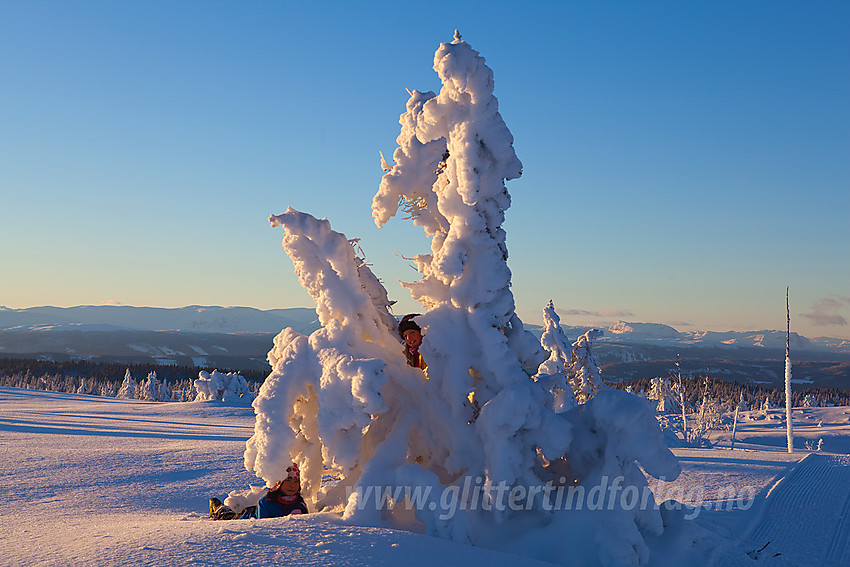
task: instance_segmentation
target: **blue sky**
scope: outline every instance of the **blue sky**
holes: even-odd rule
[[[361,239],[368,259],[404,312],[416,308],[396,281],[417,278],[402,258],[428,250],[425,236],[398,218],[379,231],[371,220],[370,203],[380,181],[378,150],[391,156],[408,89],[439,90],[439,80],[431,68],[434,50],[458,29],[494,70],[500,108],[525,169],[523,177],[507,184],[514,200],[505,224],[518,313],[536,323],[548,299],[553,299],[564,323],[602,325],[619,320],[669,323],[680,329],[784,329],[785,286],[791,287],[792,328],[807,336],[850,336],[850,2],[533,2],[521,7],[515,2],[402,3],[168,2],[49,2],[6,0],[0,3],[0,267],[0,304],[9,307],[119,303],[135,306],[242,305],[266,308],[311,306],[279,244],[283,233],[268,226],[267,217],[290,206],[330,220],[336,230]]]

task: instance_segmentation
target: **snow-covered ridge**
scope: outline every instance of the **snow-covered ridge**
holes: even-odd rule
[[[315,309],[301,308],[263,310],[247,307],[195,306],[170,308],[120,306],[80,306],[63,308],[48,306],[19,309],[0,307],[0,330],[29,330],[50,331],[54,330],[105,331],[115,330],[176,331],[214,333],[276,333],[286,327],[292,327],[301,332],[309,332],[318,327]]]
[[[29,331],[102,331],[135,330],[159,331],[163,330],[212,333],[277,333],[285,327],[291,327],[302,333],[309,333],[318,328],[317,316],[313,308],[294,308],[263,310],[247,307],[199,306],[172,308],[118,306],[78,306],[65,308],[49,306],[18,309],[0,306],[0,330]],[[755,348],[785,350],[785,332],[776,330],[728,331],[678,330],[671,326],[659,323],[619,321],[607,327],[600,343],[632,343],[668,346],[707,348]],[[799,351],[823,351],[837,353],[850,353],[850,341],[829,337],[809,338],[791,332],[791,349]],[[590,327],[561,325],[569,338],[574,339],[587,331]],[[526,325],[529,329],[534,330],[536,325]]]
[[[759,348],[767,350],[779,349],[784,351],[786,338],[785,331],[772,330],[728,331],[724,332],[692,330],[680,331],[669,325],[654,323],[617,321],[619,322],[604,328],[606,334],[598,340],[602,342],[627,344],[632,343],[651,344],[662,346],[671,346],[705,348]],[[825,351],[837,353],[850,353],[850,342],[837,339],[823,337],[812,339],[791,332],[791,348],[795,351]],[[582,326],[562,326],[569,337],[576,337],[584,333],[589,328]]]
[[[676,329],[667,325],[655,323],[628,323],[623,321],[619,321],[608,328],[610,336],[640,336],[641,338],[678,339],[682,336]]]

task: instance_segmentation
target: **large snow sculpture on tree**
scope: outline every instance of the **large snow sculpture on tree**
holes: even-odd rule
[[[386,292],[344,235],[333,231],[328,222],[291,209],[269,220],[285,230],[283,244],[303,285],[315,300],[321,328],[308,337],[286,328],[276,338],[268,359],[273,368],[254,403],[257,415],[254,436],[246,443],[245,466],[272,484],[293,459],[301,465],[303,494],[317,510],[341,510],[347,520],[360,524],[405,527],[463,542],[527,552],[549,560],[570,561],[578,544],[594,562],[645,564],[649,551],[643,538],[663,532],[660,512],[656,508],[631,509],[614,501],[598,516],[554,506],[550,493],[558,488],[589,488],[611,476],[643,490],[648,485],[636,462],[652,475],[673,479],[678,475],[678,463],[663,443],[661,432],[645,403],[629,394],[609,389],[598,392],[591,401],[564,413],[555,413],[548,391],[530,377],[544,359],[539,342],[525,329],[514,311],[503,219],[511,200],[504,183],[522,173],[493,91],[493,74],[479,55],[456,33],[454,42],[440,45],[433,63],[443,85],[439,93],[413,91],[401,120],[397,149],[373,201],[373,215],[379,227],[402,209],[430,238],[431,252],[414,258],[422,279],[405,285],[427,312],[417,319],[427,333],[420,351],[428,364],[427,372],[407,366]],[[322,486],[323,474],[338,480]],[[522,547],[531,539],[547,542]],[[588,551],[587,540],[599,544]]]

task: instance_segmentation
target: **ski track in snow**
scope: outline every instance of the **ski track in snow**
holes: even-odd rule
[[[718,566],[735,566],[759,564],[797,566],[845,567],[850,564],[850,471],[850,455],[808,454],[786,474],[778,479],[769,490],[754,523],[745,538],[746,554],[732,553],[718,562]]]
[[[764,552],[780,553],[797,564],[804,560],[819,565],[847,566],[850,561],[850,549],[848,545],[848,529],[850,506],[850,457],[846,456],[811,454],[774,486],[766,499],[764,512],[760,522],[753,528],[748,539],[755,544],[771,542]],[[796,518],[792,523],[786,520],[790,517]],[[835,526],[831,530],[824,526]]]

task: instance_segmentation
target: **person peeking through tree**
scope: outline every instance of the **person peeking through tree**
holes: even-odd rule
[[[403,317],[399,324],[399,333],[405,344],[404,351],[408,365],[425,370],[427,366],[422,356],[419,352],[423,338],[420,326],[412,319],[419,314],[408,314]]]

